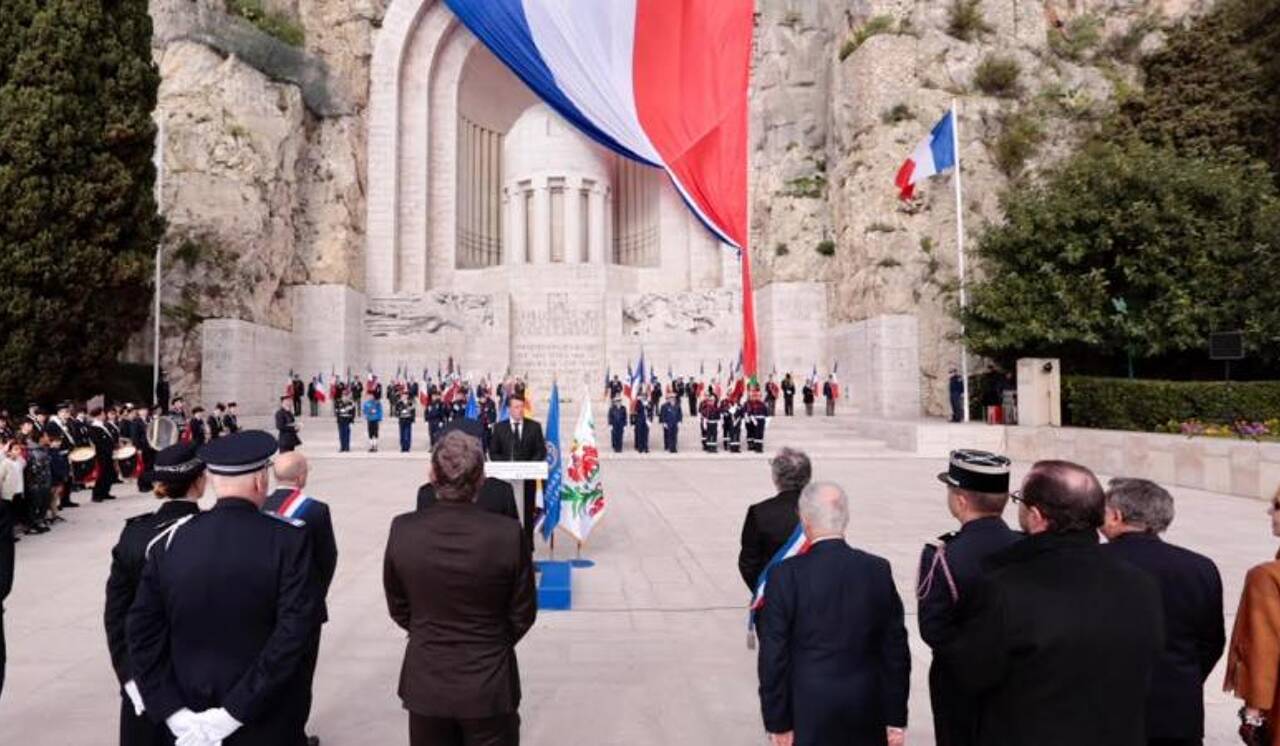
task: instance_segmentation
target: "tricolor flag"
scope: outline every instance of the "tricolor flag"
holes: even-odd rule
[[[756,585],[756,589],[751,602],[750,609],[752,615],[764,606],[767,582],[770,571],[777,565],[786,559],[806,553],[810,547],[809,541],[804,533],[802,524],[798,523],[796,528],[788,539],[770,560],[761,572]]]
[[[325,403],[327,399],[326,387],[325,389],[323,374],[319,373],[316,379],[315,394],[316,398],[319,403]]]
[[[928,136],[921,140],[899,170],[895,178],[895,183],[899,189],[901,199],[906,200],[911,199],[915,193],[915,186],[929,177],[943,172],[954,167],[956,163],[956,145],[954,111],[949,112],[935,125]]]

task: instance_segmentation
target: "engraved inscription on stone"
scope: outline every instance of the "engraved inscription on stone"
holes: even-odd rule
[[[431,335],[452,330],[461,332],[478,333],[490,330],[495,324],[492,296],[488,295],[434,291],[421,295],[410,295],[370,298],[365,315],[365,328],[371,337],[383,337]]]
[[[603,297],[598,293],[548,293],[514,298],[512,320],[512,372],[527,376],[536,387],[546,387],[554,377],[564,386],[573,386],[597,375],[603,363]]]

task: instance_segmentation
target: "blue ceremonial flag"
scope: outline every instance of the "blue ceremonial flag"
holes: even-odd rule
[[[479,409],[478,402],[475,396],[474,390],[469,390],[467,403],[464,415],[467,420],[479,420]]]
[[[547,426],[545,436],[548,467],[548,476],[543,492],[544,515],[541,522],[540,529],[544,541],[549,539],[560,521],[561,507],[561,491],[563,475],[560,441],[560,404],[558,392],[558,382],[553,384],[547,418]]]
[[[637,379],[642,383],[646,382],[644,355],[643,348],[641,351],[637,369]]]

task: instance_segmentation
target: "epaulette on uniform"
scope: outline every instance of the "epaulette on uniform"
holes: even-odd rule
[[[298,518],[292,518],[281,515],[275,512],[265,512],[264,514],[278,521],[297,528],[303,528],[306,524],[305,520]]]

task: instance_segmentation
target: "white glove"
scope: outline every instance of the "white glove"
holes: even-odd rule
[[[224,708],[215,708],[201,712],[196,716],[207,739],[213,743],[217,744],[229,737],[243,725],[237,720]]]
[[[131,679],[125,683],[123,689],[130,700],[137,716],[142,716],[145,711],[145,707],[138,687],[135,681]]]
[[[200,743],[200,741],[191,741],[189,737],[193,734],[202,739],[200,723],[195,713],[186,708],[182,708],[168,717],[165,722],[167,726],[182,746],[192,743]]]

